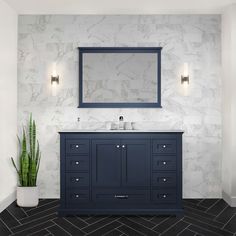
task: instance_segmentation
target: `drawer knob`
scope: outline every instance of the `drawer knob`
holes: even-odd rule
[[[166,148],[166,145],[163,145],[163,148]]]
[[[80,148],[79,147],[78,143],[77,145],[75,145],[76,148]]]
[[[167,162],[163,161],[163,165],[166,165],[166,163]]]
[[[163,194],[163,198],[166,198],[168,196],[165,194]]]
[[[79,161],[76,161],[75,164],[78,165],[79,165]]]
[[[125,145],[122,145],[122,148],[125,148]]]
[[[116,145],[117,148],[120,148],[120,145]]]
[[[163,178],[163,182],[166,182],[168,180],[165,178]]]
[[[80,197],[79,194],[76,194],[75,197],[78,198]]]
[[[79,182],[80,180],[80,178],[76,178],[76,182]]]

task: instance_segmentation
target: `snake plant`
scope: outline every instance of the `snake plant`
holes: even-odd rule
[[[26,134],[25,128],[23,128],[22,141],[18,138],[20,146],[19,164],[18,168],[13,158],[11,158],[13,165],[15,168],[17,172],[19,179],[19,184],[23,187],[36,186],[37,178],[39,167],[41,155],[38,140],[36,140],[36,125],[35,121],[32,118],[32,113],[30,116],[28,131],[28,138]]]

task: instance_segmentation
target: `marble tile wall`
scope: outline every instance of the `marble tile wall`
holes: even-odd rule
[[[27,16],[21,15],[19,19],[18,38],[18,124],[19,132],[31,112],[37,122],[39,140],[42,152],[42,159],[38,182],[41,197],[59,197],[59,138],[58,131],[71,128],[96,128],[104,126],[104,121],[117,121],[119,115],[123,115],[126,121],[137,121],[141,125],[161,129],[181,129],[185,130],[183,148],[183,188],[184,196],[189,198],[216,197],[221,197],[221,143],[222,139],[221,110],[221,79],[220,75],[221,55],[221,19],[219,15],[155,15],[145,16],[127,15],[113,16],[61,15]],[[162,46],[162,109],[78,109],[78,46]],[[54,61],[57,65],[57,70],[60,76],[60,82],[56,97],[52,96],[50,78]],[[184,62],[188,62],[190,69],[190,84],[188,89],[180,84],[180,77]],[[80,124],[76,121],[78,117],[82,118]]]

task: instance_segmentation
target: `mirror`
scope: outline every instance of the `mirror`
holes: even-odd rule
[[[79,107],[131,107],[161,107],[161,89],[160,85],[161,79],[161,48],[79,48]]]

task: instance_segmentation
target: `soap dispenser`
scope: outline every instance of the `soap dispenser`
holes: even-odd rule
[[[119,119],[119,129],[122,130],[124,129],[124,120],[123,116],[120,116]]]

